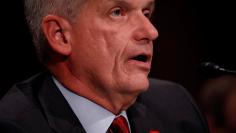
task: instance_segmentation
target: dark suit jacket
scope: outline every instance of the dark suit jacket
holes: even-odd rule
[[[3,133],[86,133],[81,124],[56,86],[52,80],[50,74],[43,73],[37,75],[30,79],[21,83],[15,85],[3,98],[0,102],[0,132]],[[188,93],[180,86],[170,82],[152,79],[150,79],[150,87],[148,91],[140,95],[135,104],[130,107],[127,111],[132,133],[148,133],[152,130],[157,130],[161,133],[207,133],[208,131],[207,127],[198,109]]]

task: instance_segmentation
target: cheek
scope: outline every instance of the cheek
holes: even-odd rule
[[[82,64],[89,64],[87,67],[91,70],[96,70],[96,72],[103,73],[108,73],[105,75],[110,75],[116,73],[121,73],[121,70],[124,71],[124,63],[126,58],[125,53],[128,51],[129,37],[125,31],[124,33],[124,28],[118,28],[114,26],[108,26],[104,24],[100,24],[102,23],[95,21],[89,25],[85,26],[81,26],[75,36],[76,40],[75,45],[79,46],[76,46],[76,50],[74,51],[80,59],[80,60],[85,63]]]
[[[103,58],[101,59],[104,60],[105,65],[109,65],[106,67],[111,67],[108,69],[115,69],[115,67],[120,66],[124,60],[124,56],[125,50],[128,44],[127,38],[121,34],[120,34],[119,30],[115,29],[109,29],[103,28],[105,29],[100,29],[95,32],[96,36],[93,40],[96,45],[97,48],[94,48],[97,50],[97,54],[101,55],[100,56],[99,58]]]
[[[120,34],[119,33],[110,31],[109,33],[108,31],[106,35],[105,33],[105,42],[106,46],[105,47],[107,51],[107,53],[110,53],[108,54],[115,56],[113,57],[117,56],[121,56],[123,53],[128,44],[127,38],[126,38]]]
[[[78,39],[77,44],[81,45],[77,47],[75,52],[80,59],[79,63],[80,62],[85,62],[82,64],[87,64],[86,68],[90,71],[96,71],[97,74],[104,74],[110,77],[111,78],[113,71],[121,67],[122,65],[122,54],[124,50],[124,41],[123,37],[116,32],[112,30],[97,29],[91,28],[84,32],[84,33],[80,35],[82,40]]]

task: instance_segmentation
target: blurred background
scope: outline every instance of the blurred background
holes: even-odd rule
[[[210,61],[229,69],[236,69],[236,63],[235,61],[236,53],[233,47],[236,43],[235,38],[236,33],[235,32],[236,28],[235,23],[235,12],[236,8],[233,7],[232,1],[226,0],[222,1],[218,0],[157,0],[156,11],[156,15],[154,19],[154,23],[159,30],[160,38],[156,41],[155,52],[155,56],[151,74],[151,76],[174,81],[180,83],[190,91],[194,95],[198,88],[198,78],[201,73],[198,69],[201,62]]]
[[[230,69],[236,69],[236,64],[235,60],[236,54],[235,50],[232,45],[235,45],[235,12],[236,8],[233,7],[232,1],[226,0],[222,1],[218,0],[156,0],[156,9],[152,21],[159,31],[159,38],[155,41],[153,65],[151,70],[150,77],[159,78],[176,82],[182,85],[194,96],[198,90],[198,78],[200,73],[198,70],[200,63],[206,61],[211,61]],[[14,83],[21,81],[40,71],[40,66],[37,61],[29,32],[24,19],[22,0],[18,0],[16,1],[4,1],[1,4],[1,57],[1,66],[0,71],[1,75],[0,96],[6,92]]]

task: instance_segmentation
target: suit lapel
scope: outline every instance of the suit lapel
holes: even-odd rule
[[[140,102],[136,102],[135,104],[130,107],[127,111],[127,113],[131,128],[131,132],[134,133],[164,133],[164,129],[162,124],[161,123],[161,119],[147,107],[141,103]]]
[[[85,133],[85,131],[76,116],[71,109],[69,105],[59,90],[54,83],[50,75],[47,75],[43,82],[42,81],[42,86],[38,93],[39,103],[40,101],[42,111],[47,119],[50,126],[55,132],[60,133]]]

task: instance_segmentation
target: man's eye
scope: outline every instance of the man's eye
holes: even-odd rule
[[[121,7],[117,7],[115,8],[111,11],[111,15],[116,17],[123,16],[125,15],[125,11],[120,8]]]
[[[148,10],[144,10],[146,11],[143,11],[144,16],[148,17],[146,18],[151,18],[152,13]]]

